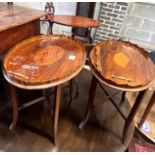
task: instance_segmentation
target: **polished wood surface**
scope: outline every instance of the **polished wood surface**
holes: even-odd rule
[[[117,84],[110,82],[112,81],[107,80],[104,78],[103,77],[98,71],[96,68],[96,66],[95,68],[89,60],[89,65],[93,74],[98,80],[100,82],[108,86],[117,90],[119,90],[127,92],[129,91],[130,93],[130,91],[133,92],[133,91],[135,92],[144,90],[149,89],[152,85],[153,82],[154,84],[154,80],[147,85],[143,86],[135,87],[131,87],[119,85],[115,85]]]
[[[53,18],[50,19],[55,23],[63,25],[75,27],[86,28],[92,28],[99,27],[100,23],[100,22],[90,18],[78,16],[64,15],[54,15]]]
[[[154,79],[155,71],[154,65],[147,53],[147,52],[142,49],[137,47],[136,45],[132,45],[131,43],[119,41],[117,40],[105,40],[107,41],[103,41],[95,46],[91,51],[90,56],[90,67],[93,74],[93,77],[90,90],[87,109],[86,110],[85,116],[79,127],[82,128],[86,125],[88,118],[90,114],[90,110],[94,106],[92,106],[95,95],[95,90],[96,84],[102,85],[104,84],[109,87],[114,88],[117,90],[126,91],[140,91],[140,92],[135,101],[127,117],[125,115],[121,109],[121,104],[117,105],[111,98],[107,92],[103,89],[104,92],[117,110],[118,112],[125,121],[125,123],[123,131],[123,137],[122,139],[125,144],[128,136],[128,134],[129,130],[140,107],[146,90],[147,89],[152,85]],[[129,85],[129,78],[124,78],[124,75],[128,75],[132,77],[133,78],[132,82],[133,83]],[[121,101],[125,101],[125,94],[124,92]],[[136,87],[134,87],[138,85],[136,85],[139,81],[142,86]],[[142,75],[142,70],[146,74],[146,75]],[[146,71],[142,69],[144,68],[149,70],[149,71]],[[134,80],[137,75],[138,80]],[[139,62],[138,66],[136,66],[137,61],[139,61],[137,62]],[[143,82],[141,81],[146,82],[145,84],[141,83]],[[137,60],[137,59],[137,55],[138,56],[139,59]],[[136,73],[136,71],[138,67],[138,71]],[[113,78],[112,75],[116,75]],[[140,76],[144,76],[144,79]],[[107,78],[109,75],[109,79]],[[133,70],[134,74],[132,72]]]
[[[13,46],[20,41],[21,41],[24,39],[40,34],[40,21],[39,23],[40,17],[42,17],[49,13],[45,13],[45,12],[26,8],[13,5],[8,5],[4,3],[0,3],[0,54],[4,54]]]
[[[30,9],[26,8],[13,5],[9,5],[2,3],[0,3],[0,32],[11,28],[16,27],[20,25],[25,24],[39,18],[44,16],[48,14],[50,13],[48,13],[43,11],[33,10],[35,9]]]
[[[144,50],[135,45],[128,42],[124,42],[119,40],[105,40],[95,46],[91,52],[90,57],[90,61],[95,70],[109,83],[113,85],[125,87],[129,88],[138,87],[142,87],[148,85],[155,77],[155,66],[151,59],[149,57],[148,53]]]
[[[9,82],[16,85],[15,83],[26,89],[28,85],[33,85],[32,88],[35,89],[33,86],[41,85],[45,84],[49,85],[51,83],[50,87],[64,82],[70,79],[78,73],[82,68],[85,62],[85,50],[83,46],[77,41],[75,41],[65,36],[61,35],[42,35],[34,37],[25,40],[17,44],[11,49],[8,52],[4,59],[4,68],[5,76]]]
[[[61,84],[71,79],[79,73],[83,67],[85,60],[85,49],[81,43],[63,35],[40,35],[24,40],[17,44],[12,48],[11,48],[5,56],[3,63],[4,72],[4,76],[9,83],[19,88],[28,89],[45,89],[50,88],[56,86],[55,101],[53,110],[51,110],[51,114],[53,118],[53,139],[54,143],[58,148],[58,142],[57,133],[59,113],[60,106],[61,92]],[[13,108],[13,120],[10,129],[14,131],[18,118],[18,110],[22,109],[17,102],[16,93],[15,87],[11,87],[11,92]],[[34,104],[34,101],[30,102]],[[36,100],[39,101],[41,100]]]
[[[39,35],[40,33],[40,25],[39,20],[34,20],[34,21],[18,26],[4,31],[0,32],[0,54],[4,54],[12,47],[17,43],[27,38],[32,37],[36,35]]]

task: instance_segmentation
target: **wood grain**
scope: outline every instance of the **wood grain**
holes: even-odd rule
[[[31,22],[25,24],[12,28],[9,29],[4,31],[0,32],[0,53],[5,53],[13,46],[20,41],[24,40],[24,39],[37,35],[41,34],[40,33],[40,26],[39,19],[37,20],[35,20]]]
[[[52,22],[63,25],[75,27],[88,28],[98,27],[100,26],[100,22],[90,18],[78,16],[61,15],[60,15],[54,15],[52,19],[51,17]]]
[[[40,25],[39,21],[40,17],[47,15],[49,13],[45,12],[26,8],[13,5],[8,5],[4,3],[0,3],[0,53],[1,53],[5,54],[11,47],[20,41],[27,38],[40,34]]]
[[[42,11],[26,8],[13,5],[9,5],[2,3],[0,3],[0,32],[17,26],[28,23],[32,21],[40,18],[48,14],[50,13]]]
[[[81,70],[85,62],[85,51],[84,47],[80,43],[62,35],[41,35],[39,36],[33,37],[25,40],[17,44],[11,49],[9,51],[6,55],[4,59],[4,71],[6,74],[7,78],[11,81],[15,81],[18,83],[22,84],[23,86],[30,85],[46,84],[55,82],[60,81],[65,82],[62,80],[67,77],[71,78],[77,71]],[[13,76],[10,75],[13,73]]]
[[[150,83],[155,77],[155,66],[149,56],[147,52],[141,48],[135,45],[128,42],[125,42],[117,40],[106,40],[96,45],[91,52],[90,59],[91,57],[91,62],[94,67],[100,75],[110,83],[121,86],[133,87],[144,86]]]

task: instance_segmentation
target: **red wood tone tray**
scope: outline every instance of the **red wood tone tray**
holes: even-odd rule
[[[149,57],[148,53],[143,49],[134,44],[131,44],[131,43],[118,40],[104,40],[95,46],[92,50],[90,56],[90,60],[91,64],[93,67],[97,72],[99,74],[106,80],[110,83],[118,86],[135,87],[144,86],[149,84],[155,77],[155,66],[151,59]]]
[[[29,39],[27,39],[17,44],[11,49],[9,51],[7,55],[5,56],[3,65],[5,74],[9,80],[14,81],[27,85],[34,85],[50,83],[63,80],[63,79],[67,77],[70,78],[78,72],[83,66],[85,62],[85,50],[83,46],[79,42],[62,35],[39,35],[41,36],[36,36]]]
[[[64,15],[54,15],[52,19],[51,20],[56,23],[58,24],[62,24],[63,25],[75,27],[88,28],[93,28],[98,27],[100,26],[100,22],[96,20],[90,18],[78,16]]]

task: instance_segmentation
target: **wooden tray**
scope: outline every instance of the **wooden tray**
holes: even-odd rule
[[[139,87],[147,85],[155,78],[155,66],[151,59],[150,58],[147,52],[143,49],[134,44],[132,44],[128,42],[117,40],[104,40],[93,48],[90,55],[90,62],[95,70],[106,80],[112,85],[123,86],[128,88]]]
[[[78,73],[82,68],[85,62],[85,50],[83,46],[79,42],[62,35],[42,35],[34,37],[25,40],[17,44],[11,49],[9,51],[7,55],[5,56],[3,64],[4,70],[4,74],[8,81],[14,83],[19,84],[24,86],[29,85],[40,85],[52,83],[54,85],[65,81],[70,79]]]
[[[63,25],[68,26],[76,27],[85,28],[95,28],[100,26],[100,22],[96,20],[90,18],[78,16],[64,15],[54,15],[52,19],[51,18],[52,22]]]

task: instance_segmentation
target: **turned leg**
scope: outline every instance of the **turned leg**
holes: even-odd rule
[[[54,134],[53,137],[54,141],[54,145],[57,146],[58,145],[57,134],[58,123],[59,115],[60,104],[61,94],[61,85],[57,86],[56,85],[55,94],[55,98],[54,105],[55,103],[54,108],[54,115],[53,130]]]
[[[87,121],[88,121],[92,106],[94,101],[96,91],[97,81],[97,80],[93,75],[92,79],[91,86],[89,90],[89,96],[87,105],[85,115],[83,121],[80,123],[79,127],[80,129],[84,128],[85,124],[86,126]]]
[[[10,128],[10,129],[12,132],[15,128],[18,118],[18,107],[17,98],[16,94],[17,96],[16,92],[16,88],[15,87],[11,85],[10,88],[11,93],[11,97],[13,109],[13,119],[11,124],[9,128]]]
[[[125,102],[126,96],[126,92],[124,90],[122,93],[121,100],[119,104],[120,106]]]
[[[140,129],[143,125],[143,124],[145,121],[147,117],[150,112],[153,105],[155,101],[155,91],[151,98],[145,110],[141,120],[138,126]]]
[[[130,127],[137,112],[142,102],[143,97],[145,93],[145,91],[141,91],[136,99],[136,100],[130,112],[126,121],[125,120],[125,125],[123,131],[123,140],[124,144],[127,138],[127,135],[129,127]]]

